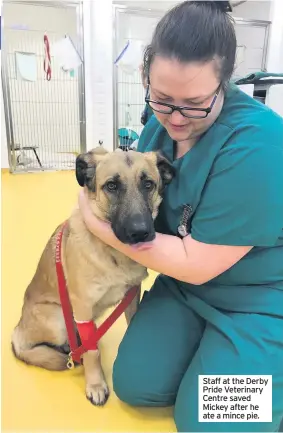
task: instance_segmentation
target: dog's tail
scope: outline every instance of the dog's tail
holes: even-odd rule
[[[21,333],[18,327],[16,327],[13,333],[12,338],[12,349],[14,354],[16,358],[26,363],[27,364],[36,366],[47,369],[47,370],[58,371],[66,370],[67,368],[68,354],[60,350],[56,346],[52,346],[47,343],[43,343],[32,346],[25,344],[24,338],[21,338]]]

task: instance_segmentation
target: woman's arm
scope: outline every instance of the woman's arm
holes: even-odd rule
[[[89,206],[87,198],[82,190],[79,195],[79,206],[88,229],[96,236],[104,242],[132,259],[148,268],[181,281],[197,285],[202,284],[212,279],[225,271],[236,263],[253,248],[250,246],[232,246],[212,245],[199,242],[188,236],[182,240],[174,236],[157,233],[155,240],[151,243],[149,248],[145,249],[126,245],[119,241],[111,229],[110,225],[96,218],[92,213]]]

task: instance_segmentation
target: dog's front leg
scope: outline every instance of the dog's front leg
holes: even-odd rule
[[[138,289],[136,295],[125,311],[125,315],[127,324],[128,327],[130,323],[137,310],[138,306],[140,302],[141,292],[141,287],[140,285]]]
[[[88,305],[81,302],[76,302],[74,305],[74,310],[75,318],[82,343],[86,348],[90,348],[83,356],[83,362],[85,375],[86,389],[86,397],[90,400],[92,404],[100,406],[105,404],[109,395],[109,390],[105,378],[101,363],[100,354],[98,348],[95,344],[94,335],[95,326],[92,319],[92,309]]]
[[[94,405],[101,406],[105,404],[109,396],[109,389],[106,382],[101,364],[99,350],[90,350],[83,355],[83,360],[85,373],[86,387],[86,396],[89,401]]]

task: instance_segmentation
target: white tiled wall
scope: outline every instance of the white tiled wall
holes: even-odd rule
[[[267,70],[272,72],[279,73],[283,73],[283,0],[272,0],[271,6],[270,17],[271,22],[272,20],[269,42],[269,47],[267,61]]]
[[[264,53],[264,48],[265,34],[266,30],[265,27],[248,25],[250,26],[240,25],[236,25],[237,41],[238,48],[240,56],[243,52],[243,57],[239,58],[236,62],[236,68],[234,72],[234,77],[239,77],[244,76],[252,72],[258,71],[262,69],[262,64]]]
[[[236,17],[254,20],[269,20],[270,16],[271,6],[272,0],[248,0],[242,3],[235,7],[233,11],[233,16],[238,16]]]
[[[112,0],[85,0],[83,4],[84,10],[84,35],[85,69],[85,86],[86,108],[86,138],[87,150],[95,147],[102,143],[107,150],[113,150],[114,145],[113,136],[113,53],[113,31]]]

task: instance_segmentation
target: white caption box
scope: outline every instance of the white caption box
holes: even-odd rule
[[[198,386],[199,384],[198,401],[198,408],[199,422],[272,422],[272,375],[215,375],[199,375]]]

